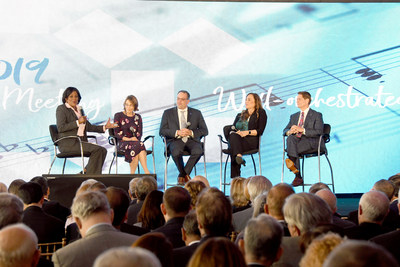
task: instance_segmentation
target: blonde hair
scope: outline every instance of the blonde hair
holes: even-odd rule
[[[232,203],[233,206],[240,207],[246,206],[249,202],[250,199],[246,197],[244,190],[245,188],[245,183],[246,179],[242,177],[237,177],[233,179],[232,179],[231,183],[230,196]]]

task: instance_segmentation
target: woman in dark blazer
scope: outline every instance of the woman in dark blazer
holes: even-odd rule
[[[231,152],[231,179],[240,176],[240,169],[241,165],[245,165],[245,161],[242,157],[244,152],[258,148],[259,138],[263,133],[267,123],[267,115],[265,111],[262,107],[262,103],[260,97],[254,93],[249,93],[246,97],[246,109],[237,115],[232,125],[224,126],[224,132],[225,136],[229,143]]]
[[[59,134],[59,138],[67,136],[80,136],[82,143],[84,152],[89,152],[90,154],[89,161],[85,169],[85,174],[101,174],[104,161],[106,157],[107,151],[104,147],[87,142],[87,132],[95,132],[104,133],[106,129],[117,127],[110,123],[110,118],[104,126],[100,126],[92,125],[87,119],[82,108],[78,105],[81,99],[81,96],[77,88],[69,87],[64,91],[62,99],[63,104],[58,106],[56,112],[57,127]],[[59,142],[59,148],[61,152],[69,152],[80,153],[80,149],[79,140],[70,138],[72,139],[66,139]]]

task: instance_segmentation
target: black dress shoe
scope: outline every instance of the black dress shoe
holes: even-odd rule
[[[240,165],[246,166],[246,162],[242,157],[238,156],[237,155],[235,159],[237,164]]]

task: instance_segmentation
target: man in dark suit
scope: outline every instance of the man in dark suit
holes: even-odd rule
[[[40,243],[57,242],[61,242],[65,235],[64,223],[56,217],[51,216],[47,214],[42,210],[42,206],[44,198],[40,185],[34,182],[29,182],[22,185],[21,186],[18,191],[18,195],[24,203],[24,210],[22,220],[23,224],[24,223],[32,229],[36,234]]]
[[[179,184],[183,184],[189,180],[191,171],[203,153],[203,149],[200,140],[202,136],[205,136],[209,133],[201,111],[188,107],[190,100],[190,94],[186,91],[182,90],[178,92],[176,106],[172,108],[165,110],[162,117],[159,133],[161,136],[166,137],[168,149],[179,171],[178,182]],[[182,155],[185,150],[189,151],[190,157],[185,166],[184,165]]]
[[[322,114],[309,108],[312,96],[308,92],[302,91],[298,93],[296,101],[297,106],[301,111],[291,115],[289,122],[283,131],[283,135],[287,136],[286,144],[288,158],[286,162],[287,167],[296,175],[294,180],[292,183],[293,186],[298,186],[303,184],[303,180],[299,170],[299,155],[302,153],[314,151],[318,149],[319,137],[323,132],[323,123]]]
[[[185,216],[189,212],[190,208],[191,198],[187,190],[181,187],[171,187],[166,190],[163,198],[163,202],[161,205],[161,210],[163,214],[166,221],[164,225],[154,230],[154,232],[160,232],[164,234],[174,247],[172,248],[177,248],[185,246],[185,243],[182,238],[182,234],[181,230]]]

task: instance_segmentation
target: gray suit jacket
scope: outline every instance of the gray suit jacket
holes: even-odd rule
[[[303,254],[300,249],[300,237],[296,236],[297,237],[283,237],[281,245],[283,250],[283,252],[281,258],[276,262],[271,266],[273,267],[295,267],[299,266],[299,263],[303,255]]]
[[[173,107],[164,111],[161,121],[159,133],[161,136],[165,136],[167,139],[167,143],[175,139],[175,135],[176,131],[180,129],[177,107]],[[188,107],[188,112],[187,121],[190,122],[190,126],[188,126],[188,129],[193,131],[194,136],[193,140],[199,141],[202,136],[208,135],[208,129],[206,125],[205,121],[200,110]]]
[[[117,231],[112,225],[106,224],[99,224],[88,231],[85,237],[67,245],[65,247],[58,250],[53,254],[52,259],[55,267],[77,267],[81,266],[83,267],[92,266],[97,256],[110,248],[124,246],[130,246],[137,240],[137,236],[124,233]]]
[[[76,122],[78,119],[76,115],[72,109],[68,108],[63,104],[57,107],[56,113],[57,127],[59,134],[59,138],[67,136],[77,136],[78,127]],[[84,133],[83,141],[87,141],[87,132],[95,132],[104,133],[103,126],[99,126],[93,125],[87,120]],[[59,142],[59,146],[62,151],[66,150],[68,147],[72,146],[79,141],[72,139],[67,139]],[[84,114],[83,111],[82,109],[82,114]]]

